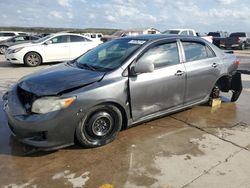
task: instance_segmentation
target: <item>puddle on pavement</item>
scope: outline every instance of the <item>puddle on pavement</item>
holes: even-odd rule
[[[212,164],[218,164],[219,160],[223,161],[224,157],[236,151],[235,147],[231,146],[225,147],[224,142],[194,128],[191,128],[184,123],[169,117],[158,119],[121,132],[117,140],[110,144],[101,148],[89,149],[83,149],[77,146],[66,148],[52,153],[37,152],[32,148],[22,145],[10,136],[2,110],[0,116],[1,121],[0,128],[0,186],[21,187],[45,187],[49,185],[53,187],[98,187],[105,184],[111,184],[115,187],[135,187],[139,186],[146,187],[177,187],[182,185],[190,179],[199,175]],[[237,123],[241,122],[246,125],[250,124],[249,113],[249,100],[248,93],[243,92],[242,97],[236,104],[232,103],[224,103],[218,108],[213,110],[209,107],[205,106],[199,106],[170,116],[204,128],[224,130],[224,137],[233,139],[232,135],[247,132],[240,124],[242,129],[236,129]],[[176,179],[178,177],[184,177],[180,180]],[[215,159],[213,156],[219,156]]]

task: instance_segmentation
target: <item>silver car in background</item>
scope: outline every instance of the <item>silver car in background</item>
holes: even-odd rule
[[[226,54],[215,46],[201,38],[184,36],[150,35],[137,36],[121,38],[102,44],[70,62],[52,67],[22,78],[10,91],[3,96],[6,112],[10,128],[14,135],[23,143],[42,148],[56,148],[71,145],[77,140],[84,147],[95,147],[107,144],[114,140],[121,129],[171,113],[196,105],[206,103],[210,97],[218,97],[218,91],[227,92],[231,90],[233,93],[231,101],[236,101],[240,95],[242,89],[240,73],[236,73],[239,62],[233,54]]]

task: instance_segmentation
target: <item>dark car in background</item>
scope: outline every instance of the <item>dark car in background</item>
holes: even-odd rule
[[[239,49],[244,50],[250,46],[250,32],[235,32],[228,35],[230,36],[221,41],[220,46],[221,47],[227,49],[231,48],[235,48]]]
[[[0,54],[5,54],[6,51],[8,47],[12,46],[13,45],[29,42],[36,40],[40,39],[39,38],[38,36],[24,35],[22,36],[16,36],[3,41],[0,41]]]
[[[237,100],[242,90],[240,74],[237,72],[238,62],[234,54],[227,54],[205,40],[197,37],[157,35],[140,35],[131,37],[124,37],[104,43],[96,47],[70,62],[51,67],[23,78],[16,84],[3,96],[4,107],[10,129],[15,137],[26,144],[46,149],[72,145],[76,141],[85,147],[95,147],[107,144],[113,141],[121,129],[158,117],[207,102],[214,90],[226,92],[233,91],[232,102]]]
[[[226,32],[209,32],[207,35],[207,36],[211,36],[212,38],[212,43],[218,47],[220,47],[221,42],[225,40],[226,37],[228,37],[228,33]]]

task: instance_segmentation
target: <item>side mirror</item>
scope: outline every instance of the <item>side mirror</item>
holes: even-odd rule
[[[52,44],[52,41],[50,40],[47,41],[43,44],[47,45]]]
[[[136,63],[136,64],[134,68],[135,73],[149,73],[154,71],[154,64],[149,62],[140,62]]]

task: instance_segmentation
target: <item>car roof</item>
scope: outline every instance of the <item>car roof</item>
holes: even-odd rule
[[[0,33],[24,33],[26,32],[14,31],[0,31]]]
[[[66,35],[73,35],[85,37],[86,36],[84,36],[81,34],[73,33],[59,32],[60,33],[56,33],[52,34],[55,36]]]
[[[162,39],[194,39],[196,40],[201,38],[194,36],[178,35],[174,35],[158,34],[148,34],[146,35],[141,35],[131,36],[121,37],[124,38],[134,40],[143,40],[152,41]]]

